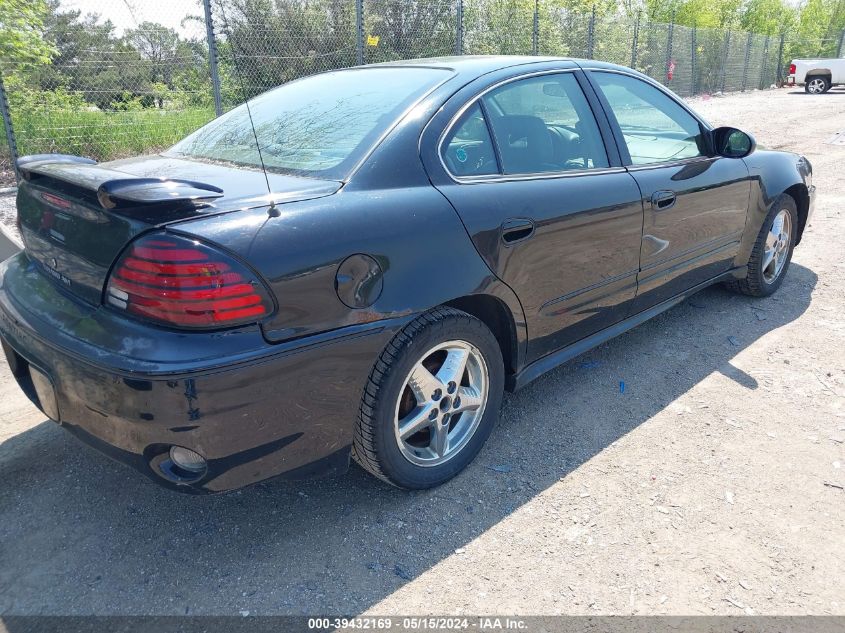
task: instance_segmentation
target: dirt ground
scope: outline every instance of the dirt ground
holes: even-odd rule
[[[650,322],[561,367],[505,401],[501,422],[476,462],[463,475],[434,491],[410,493],[393,490],[353,467],[345,478],[303,483],[269,482],[226,496],[192,497],[161,490],[141,475],[85,447],[45,418],[24,399],[3,364],[0,378],[0,614],[358,614],[845,614],[845,429],[845,174],[845,147],[823,143],[845,127],[845,90],[817,97],[786,89],[694,100],[694,106],[713,123],[732,123],[755,134],[761,146],[804,152],[814,166],[819,193],[816,214],[778,295],[761,301],[710,288]]]

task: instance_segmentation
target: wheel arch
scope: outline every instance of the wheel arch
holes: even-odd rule
[[[474,294],[456,298],[445,303],[443,305],[463,311],[481,320],[491,331],[499,344],[502,353],[506,375],[515,374],[521,366],[520,339],[512,310],[502,299],[489,294]]]
[[[796,202],[798,217],[798,224],[797,231],[796,246],[800,243],[807,223],[809,212],[810,203],[809,194],[807,187],[804,183],[797,183],[785,189],[783,193],[793,198]]]
[[[785,193],[795,200],[799,216],[796,244],[800,241],[808,220],[810,209],[810,199],[808,187],[812,184],[812,169],[808,161],[803,157],[792,153],[759,149],[744,159],[749,169],[752,184],[746,226],[735,262],[736,267],[746,265],[758,234],[776,199]]]

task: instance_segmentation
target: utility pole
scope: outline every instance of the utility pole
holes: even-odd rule
[[[664,75],[668,80],[672,59],[673,47],[674,31],[675,13],[673,9],[668,30],[668,36],[664,71]]]
[[[18,151],[10,114],[8,102],[2,77],[2,73],[0,70],[0,115],[2,115],[3,123],[10,155],[10,161],[15,174],[16,180],[20,181],[20,176],[17,165]]]
[[[698,83],[697,82],[697,27],[693,25],[691,33],[691,94],[693,95],[697,94]]]
[[[763,56],[762,60],[760,76],[758,84],[758,89],[765,89],[765,82],[766,72],[768,64],[768,58],[770,43],[770,36],[766,36],[764,44]]]
[[[364,65],[364,29],[363,6],[363,0],[355,0],[356,14],[356,55],[357,65]]]
[[[638,43],[640,26],[641,12],[638,10],[635,22],[633,36],[630,67],[636,69],[638,47]]]
[[[211,78],[216,117],[223,113],[222,106],[221,87],[218,64],[218,54],[213,26],[212,14],[210,0],[203,0],[209,61],[209,70]]]
[[[457,0],[456,9],[456,32],[455,55],[463,55],[463,0]]]
[[[747,36],[743,71],[741,89],[742,93],[746,90],[747,78],[750,59],[750,53],[753,40],[753,35],[750,31]]]
[[[785,32],[780,34],[777,62],[776,79],[775,81],[776,85],[780,86],[783,80],[783,56],[785,40]]]

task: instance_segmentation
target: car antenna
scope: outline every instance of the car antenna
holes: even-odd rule
[[[225,11],[224,0],[219,0],[220,9],[223,21],[223,25],[231,46],[233,66],[240,86],[251,127],[256,144],[259,159],[263,173],[270,203],[268,214],[272,217],[278,217],[280,213],[274,201],[268,175],[254,122],[252,116],[246,89],[237,59],[237,55],[235,49],[235,43],[232,37]]]

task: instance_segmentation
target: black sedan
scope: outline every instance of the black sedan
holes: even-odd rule
[[[228,491],[278,474],[293,478],[343,472],[352,458],[374,475],[405,489],[432,487],[459,473],[475,456],[495,426],[504,389],[517,389],[568,359],[654,316],[717,281],[755,298],[770,295],[780,287],[814,206],[810,163],[795,154],[757,150],[751,136],[733,128],[714,129],[665,88],[631,69],[593,61],[527,57],[460,57],[399,62],[330,72],[288,83],[228,112],[162,154],[105,163],[60,154],[21,158],[18,214],[25,250],[0,266],[0,335],[7,360],[22,389],[46,415],[86,441],[167,486],[191,492]]]

